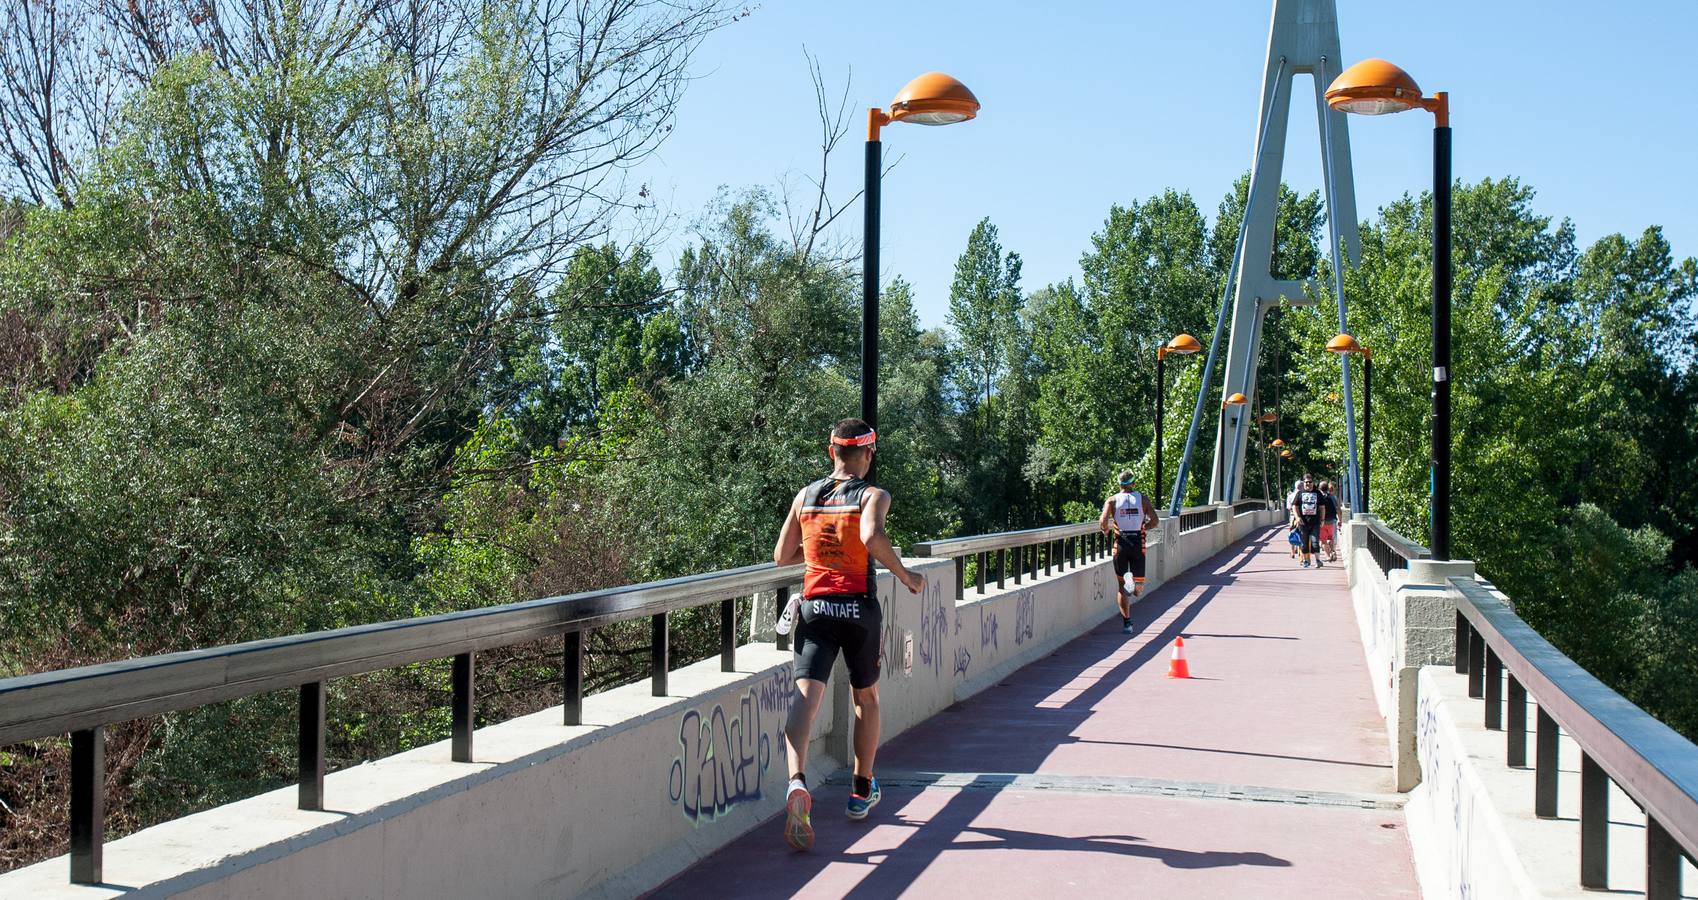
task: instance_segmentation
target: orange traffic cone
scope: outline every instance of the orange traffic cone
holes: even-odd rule
[[[1171,655],[1169,672],[1166,677],[1178,679],[1190,679],[1188,663],[1185,657],[1183,637],[1178,637],[1176,641]]]

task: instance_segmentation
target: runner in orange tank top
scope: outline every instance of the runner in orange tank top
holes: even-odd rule
[[[903,567],[883,527],[891,495],[865,481],[875,448],[876,434],[859,418],[840,421],[833,430],[827,451],[834,463],[832,474],[808,485],[794,497],[772,555],[779,566],[805,562],[805,576],[794,645],[794,673],[797,695],[789,711],[785,731],[786,750],[793,775],[787,791],[785,839],[798,850],[812,847],[811,796],[806,785],[805,769],[811,728],[823,699],[831,670],[841,652],[848,668],[854,704],[854,785],[845,811],[851,820],[863,820],[881,797],[872,772],[880,725],[877,687],[882,616],[873,564],[875,558],[914,594],[923,589],[924,577]]]

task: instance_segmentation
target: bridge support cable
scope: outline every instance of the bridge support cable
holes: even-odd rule
[[[1204,367],[1184,450],[1175,477],[1169,512],[1170,517],[1179,515],[1188,479],[1189,467],[1209,392],[1213,370],[1228,316],[1231,311],[1234,289],[1240,275],[1254,194],[1258,184],[1256,169],[1260,167],[1263,147],[1274,119],[1277,92],[1263,92],[1268,95],[1262,111],[1262,127],[1256,141],[1251,176],[1247,187],[1245,203],[1233,257],[1223,289],[1223,295],[1209,351]],[[1278,84],[1285,72],[1286,58],[1281,55],[1273,84]]]
[[[1347,305],[1343,285],[1343,256],[1341,252],[1339,210],[1331,133],[1332,117],[1345,115],[1323,104],[1319,113],[1323,129],[1322,151],[1325,176],[1326,199],[1331,247],[1331,258],[1339,333],[1350,334],[1347,319]],[[1353,510],[1367,512],[1361,501],[1357,443],[1349,353],[1339,353],[1341,369],[1347,451],[1349,493],[1345,494]],[[1327,68],[1327,58],[1322,56],[1315,80],[1316,90],[1322,90],[1331,82]]]

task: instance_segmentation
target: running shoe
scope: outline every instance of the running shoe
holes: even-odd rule
[[[810,850],[814,843],[814,831],[810,822],[811,804],[811,796],[806,787],[793,782],[787,795],[786,808],[785,839],[794,848],[800,851]]]
[[[866,818],[872,808],[878,804],[881,798],[881,792],[877,780],[871,778],[870,796],[864,797],[852,793],[847,801],[846,814],[849,819],[858,821]]]
[[[1317,557],[1314,562],[1316,569],[1324,566],[1323,561]]]
[[[792,631],[800,605],[800,597],[793,594],[789,599],[786,607],[775,624],[775,631],[777,635],[787,635]]]
[[[1134,630],[1130,620],[1123,620],[1122,634],[1126,635],[1130,635],[1134,633]]]
[[[1301,562],[1301,567],[1306,568],[1310,567],[1310,562],[1306,559]]]

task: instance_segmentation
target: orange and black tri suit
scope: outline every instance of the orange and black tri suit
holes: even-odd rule
[[[801,621],[797,629],[794,663],[795,677],[826,681],[839,653],[843,652],[853,688],[866,688],[878,682],[882,613],[878,602],[873,561],[861,537],[862,503],[872,485],[862,479],[825,477],[806,487],[799,515],[805,566]]]

